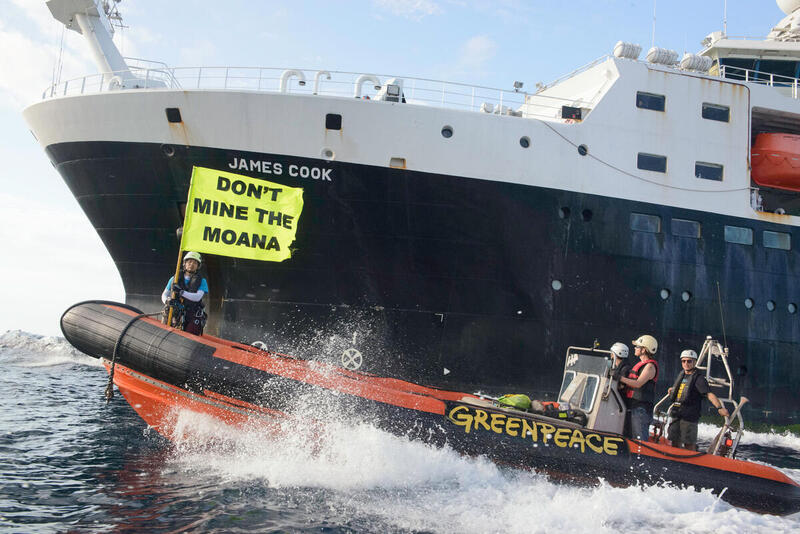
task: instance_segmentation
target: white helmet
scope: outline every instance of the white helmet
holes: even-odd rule
[[[200,254],[196,252],[192,251],[188,251],[185,255],[183,259],[184,262],[189,259],[192,259],[196,260],[199,264],[202,263],[202,259]]]
[[[693,359],[695,360],[699,359],[697,354],[694,350],[688,349],[681,352],[680,357],[681,360],[685,358]]]
[[[619,342],[615,342],[611,347],[609,351],[617,357],[621,359],[627,359],[629,355],[629,350],[626,344]]]
[[[658,347],[658,342],[653,336],[649,335],[642,335],[637,340],[632,341],[633,347],[641,347],[647,350],[651,355],[655,355],[657,351]]]

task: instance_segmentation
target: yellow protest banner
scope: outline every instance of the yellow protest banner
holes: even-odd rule
[[[303,207],[303,190],[255,178],[202,167],[194,167],[188,197],[180,250],[189,250],[211,254],[266,261],[282,261],[290,257],[291,253],[289,248],[295,238],[296,230]]]

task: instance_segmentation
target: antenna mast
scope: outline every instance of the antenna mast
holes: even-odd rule
[[[724,8],[723,29],[723,36],[727,38],[727,0],[724,0]]]
[[[651,43],[651,47],[655,47],[655,43],[656,21],[656,14],[657,0],[654,0],[653,18],[652,35]]]

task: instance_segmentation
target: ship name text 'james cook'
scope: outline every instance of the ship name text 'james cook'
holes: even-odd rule
[[[228,164],[229,168],[235,170],[244,170],[277,176],[284,175],[284,163],[261,160],[257,160],[234,157],[232,161]],[[333,169],[311,166],[293,164],[289,164],[286,167],[287,174],[292,177],[309,178],[315,180],[328,181],[332,181],[331,174]]]

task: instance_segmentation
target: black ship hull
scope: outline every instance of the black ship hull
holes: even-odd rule
[[[798,252],[762,248],[725,242],[724,225],[747,226],[759,237],[762,230],[788,231],[784,225],[554,189],[459,177],[288,156],[184,146],[111,142],[57,143],[46,148],[49,156],[92,222],[119,269],[129,303],[150,312],[160,307],[159,295],[174,268],[186,194],[193,165],[216,168],[304,188],[304,204],[292,257],[281,264],[208,256],[210,333],[247,342],[263,340],[271,350],[338,362],[344,350],[356,348],[364,358],[359,370],[457,390],[548,392],[561,380],[563,350],[570,344],[599,342],[605,346],[646,333],[658,338],[664,391],[678,369],[679,351],[700,346],[707,335],[720,335],[724,325],[740,392],[751,398],[750,418],[789,422],[800,416],[800,396],[793,384],[800,376],[798,315],[788,310],[800,287]],[[699,221],[701,238],[673,235],[672,220]],[[658,232],[632,230],[631,214],[658,216]]]

